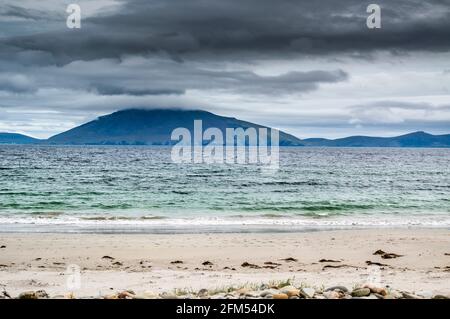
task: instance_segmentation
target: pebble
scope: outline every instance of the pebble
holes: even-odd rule
[[[300,290],[295,287],[291,285],[287,286],[286,286],[281,289],[280,292],[287,295],[288,297],[299,296],[300,292]]]
[[[289,297],[299,297],[300,295],[300,290],[298,289],[294,289],[287,291],[286,295],[287,294],[288,296]]]
[[[345,286],[333,286],[328,288],[324,291],[332,291],[337,290],[341,291],[345,293],[349,291],[348,290]]]
[[[22,293],[17,297],[20,299],[42,299],[49,298],[48,294],[43,290],[38,290],[40,291],[27,291]]]
[[[278,293],[278,290],[274,289],[267,289],[263,291],[260,294],[261,297],[266,297],[267,295],[271,295],[271,296]]]
[[[313,298],[315,294],[315,289],[313,288],[309,288],[305,287],[307,288],[302,288],[300,292],[301,295],[305,298]]]
[[[388,293],[387,297],[389,295],[394,299],[398,299],[403,297],[402,293],[399,293],[401,292],[394,290],[392,290]],[[386,300],[386,295],[385,298]]]
[[[245,294],[245,297],[250,298],[259,298],[260,296],[261,295],[257,292],[249,292]]]
[[[353,298],[354,297],[362,297],[369,296],[371,292],[372,291],[368,288],[356,288],[358,289],[354,289],[351,294]]]
[[[408,299],[423,299],[423,298],[414,294],[405,292],[401,292],[401,293],[403,297],[403,298]]]
[[[289,285],[281,288],[276,288],[276,285],[261,285],[260,287],[252,289],[245,287],[229,292],[219,292],[211,295],[209,289],[201,289],[196,293],[190,293],[179,296],[172,292],[167,292],[157,293],[149,291],[138,294],[131,290],[126,290],[109,295],[101,296],[77,297],[71,293],[68,296],[58,295],[51,296],[52,299],[94,299],[98,298],[109,299],[196,299],[200,298],[223,299],[256,299],[260,298],[269,299],[298,299],[302,298],[325,299],[425,299],[450,299],[450,296],[440,295],[435,295],[430,291],[421,291],[416,294],[395,290],[389,287],[389,291],[385,288],[376,286],[369,284],[354,289],[350,294],[345,286],[335,286],[327,288],[325,291],[319,290],[309,287],[304,287],[298,288],[293,285]],[[26,291],[21,293],[18,297],[20,299],[37,299],[50,298],[48,294],[42,289],[37,291]],[[9,294],[4,290],[0,295],[0,299],[10,298]]]
[[[117,296],[117,298],[122,299],[135,299],[136,297],[134,292],[132,291],[122,291],[124,292],[120,292]]]
[[[240,295],[244,295],[248,293],[249,291],[250,293],[250,289],[243,287],[245,288],[241,288],[235,291],[236,294]]]
[[[383,296],[386,296],[387,294],[387,290],[385,288],[377,287],[371,284],[366,284],[362,287],[364,288],[368,288],[373,293],[379,294]]]
[[[433,297],[433,293],[430,291],[420,291],[416,293],[418,294],[418,295],[428,299]]]
[[[323,296],[327,299],[339,299],[341,298],[341,294],[339,292],[332,290],[334,291],[325,291],[323,294]]]
[[[282,287],[280,290],[281,293],[283,293],[287,294],[288,291],[297,290],[298,290],[295,286],[289,285]]]
[[[137,297],[140,299],[158,299],[159,297],[159,295],[158,294],[151,291],[146,291]]]
[[[197,295],[200,297],[206,297],[209,293],[207,289],[202,289],[198,291]]]
[[[450,296],[439,295],[435,295],[432,299],[450,299]]]

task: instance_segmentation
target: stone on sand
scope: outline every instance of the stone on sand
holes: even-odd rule
[[[372,291],[368,288],[356,288],[358,289],[354,289],[351,294],[353,298],[354,297],[362,297],[369,296],[371,292]]]
[[[249,289],[245,287],[241,288],[235,291],[236,294],[240,295],[244,295],[250,292],[250,289]]]
[[[303,296],[301,297],[308,298],[313,298],[315,294],[315,290],[314,288],[310,288],[306,287],[301,289],[300,294]]]
[[[386,289],[381,287],[377,287],[372,284],[366,284],[361,288],[366,288],[370,289],[371,292],[374,293],[384,296],[388,295],[387,294],[387,290]]]
[[[324,291],[332,291],[336,290],[344,292],[344,293],[348,292],[348,289],[344,286],[333,286],[328,288]]]
[[[282,293],[286,293],[285,292],[290,290],[297,289],[295,286],[289,285],[288,285],[281,287],[280,290]]]
[[[207,289],[202,289],[198,291],[197,295],[200,297],[206,297],[209,293]]]
[[[27,291],[22,293],[17,297],[20,299],[44,299],[49,297],[47,293],[43,290],[39,290],[37,291]]]
[[[123,291],[121,292],[116,296],[120,299],[135,299],[136,297],[135,293],[132,291]]]
[[[270,297],[275,294],[279,293],[280,292],[276,289],[265,289],[267,290],[263,290],[260,294],[261,297],[271,296]]]
[[[323,294],[323,296],[327,299],[340,299],[343,295],[340,293],[334,290],[332,291],[325,291]]]

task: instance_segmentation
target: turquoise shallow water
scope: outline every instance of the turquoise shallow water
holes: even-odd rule
[[[280,170],[268,171],[258,165],[202,164],[176,164],[171,161],[170,148],[137,146],[71,147],[43,146],[0,146],[0,231],[121,232],[167,232],[244,231],[293,231],[313,229],[365,227],[450,227],[450,149],[317,148],[280,148]]]

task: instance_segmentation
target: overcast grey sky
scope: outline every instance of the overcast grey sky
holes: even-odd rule
[[[110,112],[130,107],[180,107],[202,109],[282,129],[299,137],[340,137],[358,134],[388,136],[420,130],[436,133],[450,133],[450,0],[391,0],[387,1],[335,0],[309,1],[303,0],[118,0],[3,0],[0,5],[0,131],[24,133],[36,137],[48,137]],[[81,29],[68,29],[66,25],[66,8],[69,3],[78,3],[82,11]],[[366,25],[367,7],[371,2],[381,5],[381,29],[368,29]]]

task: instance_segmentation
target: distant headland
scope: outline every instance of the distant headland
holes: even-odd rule
[[[126,109],[109,114],[44,140],[30,137],[25,135],[14,133],[0,133],[0,144],[21,144],[66,145],[172,145],[176,142],[171,140],[171,132],[178,127],[184,127],[192,130],[194,120],[202,120],[204,128],[213,127],[218,128],[223,131],[227,128],[269,128],[264,126],[230,117],[224,117],[206,111],[198,110],[164,109]],[[333,139],[316,138],[300,139],[287,133],[280,131],[279,140],[280,146],[346,147],[426,147],[445,148],[450,147],[450,134],[442,135],[434,135],[420,131],[394,137],[382,137],[354,136],[331,140]]]

